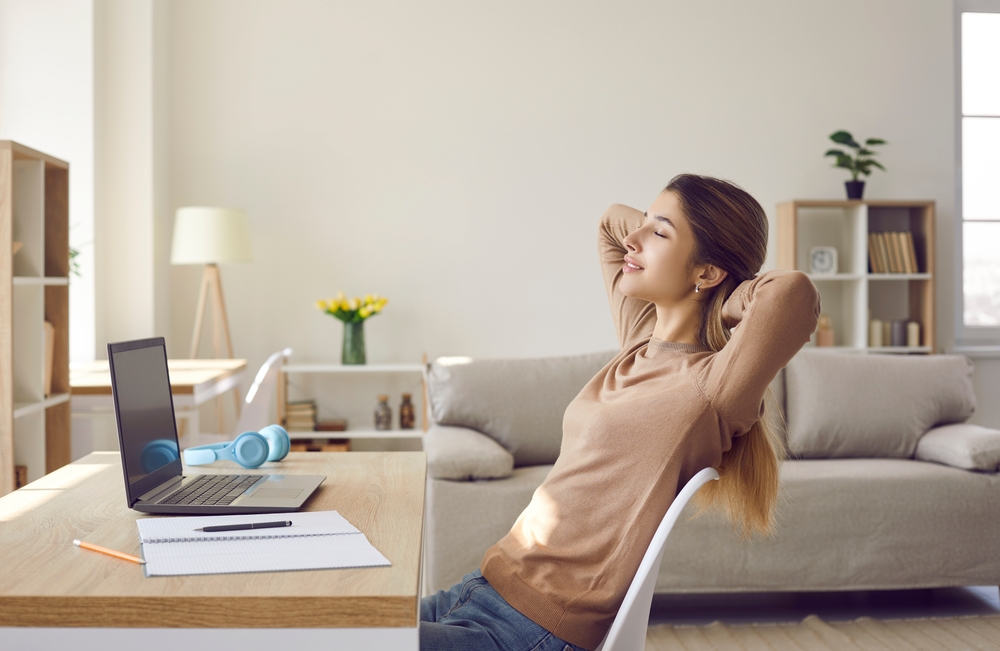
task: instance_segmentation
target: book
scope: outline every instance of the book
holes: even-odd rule
[[[328,419],[330,420],[316,421],[315,428],[316,431],[347,431],[347,419]]]
[[[146,576],[164,576],[391,566],[390,562],[371,544],[362,532],[352,525],[336,511],[310,511],[278,514],[145,518],[137,519]],[[292,526],[279,528],[220,532],[206,532],[194,530],[207,526],[269,522],[278,520],[291,520]]]
[[[881,262],[882,273],[890,273],[890,267],[888,253],[888,249],[884,232],[878,232],[876,235]]]
[[[875,254],[875,246],[873,234],[869,232],[867,239],[869,273],[877,273],[877,266]]]
[[[913,269],[913,273],[920,273],[912,232],[907,232],[907,243],[908,249],[910,253],[912,264]]]
[[[887,232],[886,235],[890,253],[890,264],[892,273],[902,273],[903,271],[902,263],[897,239],[894,232]]]

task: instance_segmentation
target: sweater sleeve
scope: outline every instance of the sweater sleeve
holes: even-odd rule
[[[623,258],[627,251],[622,242],[627,235],[641,226],[644,220],[644,214],[636,209],[619,204],[613,204],[604,214],[600,223],[598,242],[599,257],[620,347],[624,348],[631,342],[651,337],[656,323],[656,313],[654,304],[643,300],[624,296],[620,290],[620,283],[624,273],[622,269],[624,262]]]
[[[700,381],[707,397],[723,418],[734,424],[739,432],[744,432],[762,416],[764,395],[768,386],[778,373],[809,340],[817,325],[820,312],[820,295],[810,278],[804,272],[793,270],[771,270],[741,283],[723,305],[723,322],[726,327],[735,328],[724,348],[713,356],[700,375]]]

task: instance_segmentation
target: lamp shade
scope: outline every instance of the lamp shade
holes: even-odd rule
[[[177,209],[174,226],[171,259],[172,264],[203,264],[229,262],[252,262],[252,254],[248,220],[245,211],[237,209],[214,207],[184,207]]]

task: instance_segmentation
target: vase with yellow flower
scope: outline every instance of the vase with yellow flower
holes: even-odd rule
[[[364,337],[364,321],[381,312],[388,300],[375,294],[369,294],[362,298],[355,298],[347,299],[341,291],[335,298],[328,300],[319,300],[316,304],[319,309],[343,322],[344,326],[341,357],[341,363],[345,365],[366,364],[366,357]]]

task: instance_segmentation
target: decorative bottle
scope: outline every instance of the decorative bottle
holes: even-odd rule
[[[402,393],[402,401],[399,408],[400,429],[414,429],[415,421],[415,413],[413,404],[411,402],[411,393]]]
[[[391,408],[388,404],[388,395],[379,395],[377,405],[374,413],[375,427],[376,430],[391,430],[392,412]]]
[[[830,347],[834,345],[834,333],[830,317],[824,314],[819,317],[816,333],[816,347]]]

